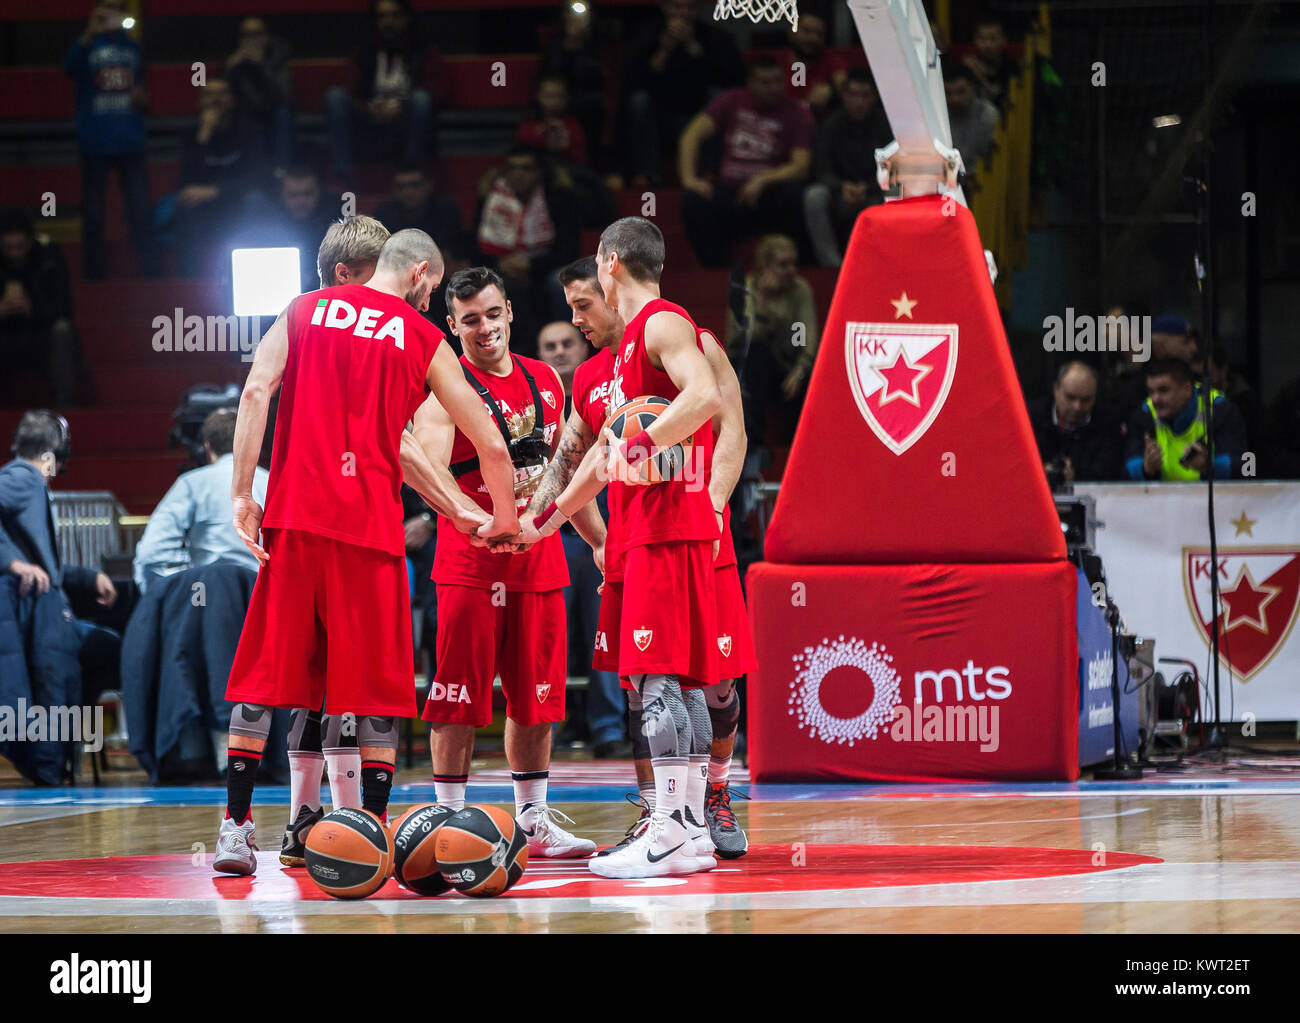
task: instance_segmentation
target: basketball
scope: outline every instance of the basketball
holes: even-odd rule
[[[364,898],[374,893],[385,883],[392,867],[394,846],[392,836],[375,815],[363,810],[345,808],[332,811],[313,826],[306,842],[305,860],[308,876],[327,894],[339,899]]]
[[[393,874],[402,886],[420,895],[440,895],[451,889],[451,884],[442,875],[435,854],[435,837],[442,824],[457,812],[447,807],[431,804],[427,804],[411,808],[393,824],[394,849]]]
[[[482,806],[469,806],[451,815],[436,832],[434,846],[438,865],[445,880],[463,894],[476,897],[498,896],[514,885],[523,874],[528,858],[526,838],[509,814],[497,808]]]
[[[668,399],[656,396],[640,396],[629,401],[612,412],[608,427],[619,440],[630,439],[651,426],[670,403]],[[681,477],[692,448],[692,439],[688,437],[683,442],[659,450],[640,468],[640,478],[628,481],[649,485]]]

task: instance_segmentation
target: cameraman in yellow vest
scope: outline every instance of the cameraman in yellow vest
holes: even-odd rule
[[[1133,415],[1127,429],[1127,475],[1134,480],[1192,481],[1206,478],[1210,464],[1210,451],[1205,422],[1205,402],[1201,386],[1195,382],[1192,369],[1184,360],[1171,358],[1154,360],[1144,369],[1148,398]],[[1216,480],[1238,477],[1241,456],[1246,447],[1245,427],[1240,413],[1227,397],[1211,388],[1210,399],[1213,403],[1213,469]]]

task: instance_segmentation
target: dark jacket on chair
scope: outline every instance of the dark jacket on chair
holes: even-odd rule
[[[226,702],[224,695],[257,573],[241,566],[219,562],[195,568],[154,581],[134,611],[123,640],[121,677],[131,750],[156,783],[165,758],[175,750],[187,728],[199,727],[206,736],[226,730],[233,704]],[[283,759],[284,742],[275,743],[274,734],[267,747],[267,758]]]

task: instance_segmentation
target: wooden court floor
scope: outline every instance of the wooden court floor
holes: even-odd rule
[[[369,900],[345,903],[323,897],[301,870],[284,870],[277,858],[285,789],[261,789],[254,811],[263,850],[253,879],[217,877],[209,867],[224,791],[213,788],[0,789],[0,932],[354,932],[358,933],[765,932],[1125,932],[1218,933],[1300,931],[1300,771],[1209,771],[1123,783],[965,785],[737,786],[754,797],[734,804],[753,846],[751,853],[708,874],[648,881],[608,881],[591,875],[582,861],[533,861],[516,889],[497,899],[419,898],[390,884]],[[551,801],[575,820],[575,830],[603,845],[617,841],[635,813],[622,799],[630,764],[557,765]],[[494,768],[478,773],[468,801],[509,805],[508,775]],[[399,774],[393,809],[434,800],[420,770]]]

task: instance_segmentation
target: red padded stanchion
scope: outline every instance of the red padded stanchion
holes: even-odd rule
[[[1065,561],[1045,564],[865,566],[799,566],[758,564],[749,568],[747,583],[759,668],[750,679],[749,768],[756,781],[855,779],[914,781],[992,779],[1072,780],[1078,776],[1075,608],[1077,577],[1074,567]]]
[[[937,196],[903,200],[867,210],[857,221],[835,292],[801,418],[766,539],[765,559],[785,563],[1028,562],[1065,557],[1064,545],[1025,410],[973,218],[965,207]]]

